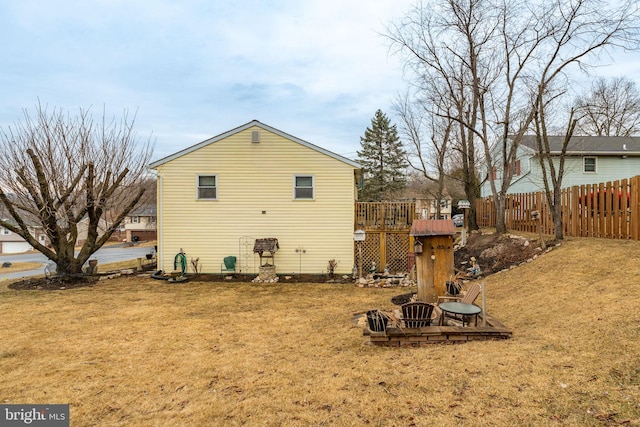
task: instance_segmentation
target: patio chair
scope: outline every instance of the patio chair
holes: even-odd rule
[[[432,316],[434,308],[433,304],[422,302],[409,302],[402,305],[402,319],[406,328],[416,328],[430,326],[432,320]]]
[[[482,285],[478,282],[472,284],[463,296],[452,296],[448,295],[442,296],[438,296],[438,303],[450,301],[455,302],[460,302],[469,304],[473,304],[476,299],[480,293]]]
[[[473,304],[476,299],[480,293],[482,288],[482,284],[478,282],[472,284],[463,296],[439,296],[437,302],[438,304],[442,302],[459,302],[469,304]],[[440,308],[436,306],[434,310],[438,317],[445,315]],[[444,320],[444,316],[443,318],[440,320]],[[477,316],[476,321],[477,323]]]
[[[221,265],[221,272],[222,274],[227,273],[235,273],[236,271],[236,262],[237,258],[234,256],[228,256],[223,259],[223,263]]]

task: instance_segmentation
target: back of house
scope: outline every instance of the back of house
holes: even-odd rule
[[[173,270],[176,254],[184,252],[189,264],[198,258],[202,273],[222,273],[224,257],[233,256],[237,257],[236,272],[246,274],[257,274],[262,258],[253,250],[256,239],[275,238],[278,242],[278,250],[269,261],[276,264],[276,274],[325,274],[330,260],[337,262],[336,274],[352,273],[354,258],[353,239],[354,207],[360,170],[357,163],[257,121],[253,121],[150,164],[158,176],[157,202],[158,252],[158,268],[167,271]]]

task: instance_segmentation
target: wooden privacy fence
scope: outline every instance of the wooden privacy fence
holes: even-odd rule
[[[610,182],[575,186],[561,190],[561,213],[563,232],[565,236],[640,240],[640,175],[633,178]],[[507,195],[505,211],[505,220],[507,228],[515,231],[538,232],[538,225],[544,234],[555,234],[550,208],[543,192],[511,194]],[[479,227],[494,227],[496,223],[496,212],[492,197],[476,200],[476,217]],[[532,219],[531,211],[538,211],[541,217],[538,221]]]
[[[375,264],[375,270],[381,272],[388,269],[391,273],[408,271],[408,261],[410,242],[409,234],[416,214],[415,202],[355,202],[355,219],[354,230],[364,230],[367,238],[362,242],[356,242],[354,258],[358,263],[359,259],[359,249],[362,248],[362,270],[365,275]]]

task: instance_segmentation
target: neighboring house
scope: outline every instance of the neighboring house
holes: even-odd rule
[[[124,218],[123,225],[125,232],[125,238],[127,242],[138,241],[148,241],[157,239],[157,210],[155,205],[142,205],[135,208]]]
[[[252,274],[259,272],[260,258],[253,252],[255,239],[277,238],[279,248],[273,259],[278,274],[326,274],[329,261],[336,260],[336,274],[350,274],[354,265],[354,206],[357,196],[357,183],[360,178],[360,166],[353,161],[255,120],[150,164],[158,176],[158,269],[173,271],[175,257],[183,250],[189,262],[198,258],[203,273],[220,273],[224,256],[237,256],[237,271]]]
[[[441,200],[436,200],[435,197],[431,197],[424,199],[416,198],[416,213],[419,214],[418,218],[425,219],[451,219],[452,211],[453,199],[445,190]],[[438,203],[440,206],[440,216],[436,218]]]
[[[33,250],[33,248],[23,237],[1,226],[0,227],[0,254],[7,254],[27,252],[28,251]],[[48,241],[45,234],[40,231],[42,230],[35,226],[28,226],[30,234],[37,239],[42,244],[46,246]],[[17,225],[15,221],[5,218],[4,220],[12,224]]]
[[[640,137],[572,136],[566,154],[562,188],[625,179],[637,175],[640,168]],[[527,134],[518,148],[516,159],[511,166],[514,172],[508,193],[527,193],[544,191],[542,172],[537,154],[538,152],[535,136]],[[549,140],[552,155],[555,156],[554,163],[557,169],[559,156],[564,136],[552,136]],[[492,194],[486,165],[482,173],[487,177],[481,188],[481,197],[486,197]],[[496,180],[496,186],[500,186],[502,171],[497,166],[491,172]]]
[[[89,218],[86,216],[77,223],[77,229],[78,235],[76,241],[78,246],[83,245],[87,238],[89,222]],[[98,236],[102,236],[111,224],[103,218],[100,218],[98,224]]]

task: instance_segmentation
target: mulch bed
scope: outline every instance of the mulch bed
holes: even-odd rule
[[[84,276],[80,277],[63,277],[41,278],[31,278],[12,283],[8,285],[8,289],[19,290],[59,290],[72,289],[90,286],[93,286],[100,278],[96,276]]]

